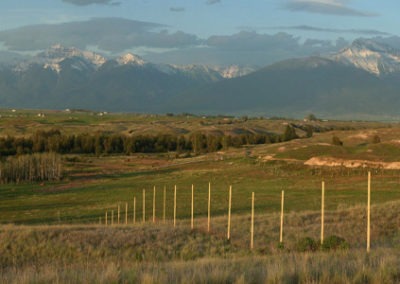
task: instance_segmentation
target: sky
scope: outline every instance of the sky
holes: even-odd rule
[[[151,61],[180,64],[198,63],[227,65],[232,64],[252,65],[257,64],[266,65],[286,58],[333,52],[360,37],[370,38],[377,37],[398,37],[400,1],[396,0],[201,0],[34,0],[0,0],[0,49],[4,51],[24,53],[35,53],[57,43],[84,49],[90,49],[109,56],[115,56],[129,51],[138,54]]]

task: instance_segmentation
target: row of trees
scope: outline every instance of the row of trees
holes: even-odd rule
[[[62,177],[62,162],[59,154],[53,153],[38,153],[30,155],[10,156],[4,161],[0,163],[0,183],[7,183],[14,182],[18,183],[24,181],[34,182],[41,181],[59,181]]]
[[[105,154],[157,153],[167,152],[171,151],[203,153],[216,151],[230,147],[238,147],[246,145],[273,143],[294,139],[298,137],[293,127],[288,125],[284,133],[279,135],[271,133],[265,134],[244,134],[231,136],[206,134],[202,133],[194,133],[188,136],[163,134],[157,135],[143,135],[131,136],[120,134],[107,134],[103,133],[89,134],[76,134],[70,135],[62,134],[59,130],[39,131],[30,137],[6,137],[0,138],[0,155],[5,156],[38,153],[51,152],[63,154],[94,154],[98,155]]]

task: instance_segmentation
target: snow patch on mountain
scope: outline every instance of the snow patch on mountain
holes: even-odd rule
[[[378,76],[385,74],[396,72],[400,72],[400,51],[394,49],[387,45],[370,40],[359,39],[354,41],[352,45],[342,50],[333,56],[333,59],[344,64],[348,64],[367,71]]]
[[[148,63],[144,60],[140,57],[131,53],[127,53],[117,58],[116,61],[117,61],[119,65],[129,65],[127,64],[136,65],[142,66]]]
[[[255,71],[255,69],[250,67],[242,67],[237,65],[234,65],[226,67],[223,68],[217,67],[216,71],[217,70],[222,76],[223,77],[229,79],[233,78],[238,77],[244,76],[251,73]]]
[[[107,60],[106,58],[96,53],[89,51],[83,51],[73,47],[65,47],[58,44],[54,45],[47,50],[38,54],[35,58],[32,63],[43,64],[44,68],[49,68],[59,73],[61,72],[62,68],[61,66],[63,61],[67,59],[77,59],[70,66],[75,69],[82,70],[92,67],[96,69],[105,63]]]

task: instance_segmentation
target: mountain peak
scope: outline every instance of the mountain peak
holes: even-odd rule
[[[348,47],[343,49],[338,53],[333,56],[333,59],[342,63],[349,64],[378,76],[385,74],[396,72],[400,72],[400,51],[396,50],[389,46],[370,39],[357,39]]]
[[[60,63],[66,59],[76,57],[80,59],[97,68],[102,65],[106,62],[106,58],[94,52],[90,51],[83,51],[74,47],[65,47],[60,44],[55,44],[48,49],[38,54],[37,56],[43,63],[46,68],[50,68],[58,72],[62,71],[61,70]]]
[[[359,38],[361,39],[356,39],[352,44],[350,48],[355,49],[360,49],[369,50],[374,52],[385,53],[395,53],[395,50],[391,47],[385,44],[375,41],[371,39],[367,39]]]
[[[142,66],[146,64],[146,61],[139,56],[136,55],[131,53],[127,53],[117,58],[117,62],[121,65],[128,65],[126,64],[137,65]]]

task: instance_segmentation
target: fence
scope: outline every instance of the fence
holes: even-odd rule
[[[105,212],[103,221],[102,216],[99,217],[99,224],[107,226],[124,225],[129,225],[129,207],[128,202],[125,202],[125,222],[120,222],[120,204],[116,205],[117,211],[117,221],[114,220],[114,209],[110,209]],[[370,252],[371,232],[371,173],[368,171],[367,196],[367,217],[366,240],[366,249],[368,253]],[[227,214],[226,238],[229,242],[231,239],[232,201],[232,197],[234,193],[232,186],[230,185],[227,193],[228,197]],[[320,244],[324,245],[325,207],[325,181],[321,182],[321,213],[320,236]],[[254,233],[255,207],[256,197],[254,192],[251,193],[250,216],[250,249],[254,250]],[[282,189],[281,196],[279,235],[279,243],[283,245],[284,239],[284,215],[285,193]],[[195,230],[195,188],[192,183],[191,190],[190,213],[190,224],[191,230]],[[208,185],[207,212],[207,232],[211,234],[211,203],[212,197],[211,182]],[[175,184],[174,188],[173,205],[173,227],[176,227],[177,220],[177,209],[179,205],[177,201],[178,188]],[[152,199],[152,223],[157,225],[156,204],[156,199],[157,189],[154,185]],[[167,191],[165,186],[163,189],[162,206],[163,210],[162,215],[162,223],[166,224]],[[146,189],[143,189],[142,194],[143,205],[142,206],[142,223],[149,222],[146,218]],[[136,203],[137,197],[134,195],[132,205],[132,224],[137,224],[136,217]]]

